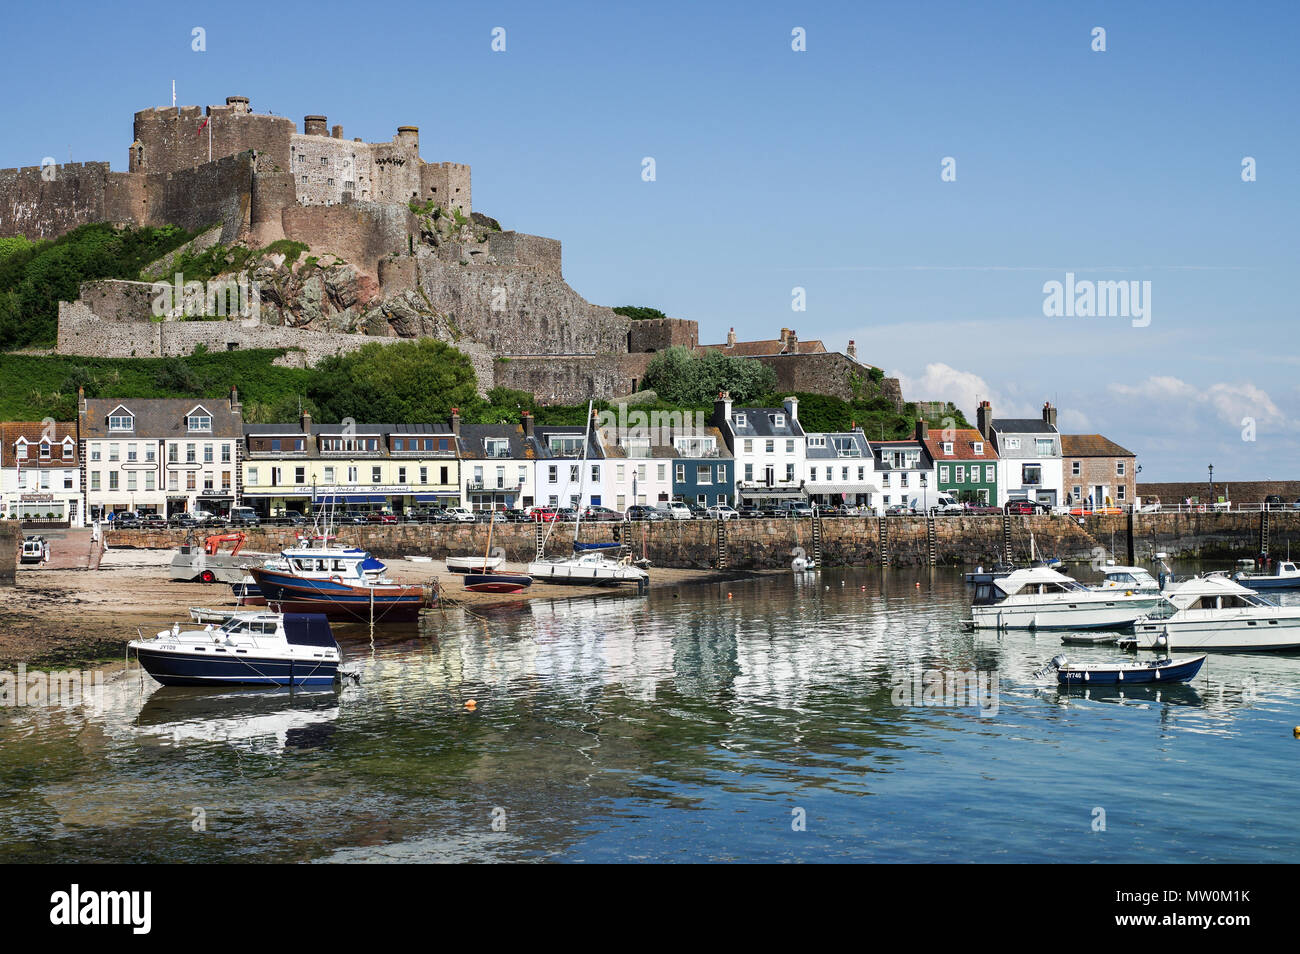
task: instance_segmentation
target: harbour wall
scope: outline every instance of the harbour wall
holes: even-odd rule
[[[581,534],[585,541],[611,540],[617,527],[638,557],[647,557],[655,566],[705,569],[722,568],[739,571],[788,567],[797,546],[811,556],[818,548],[811,519],[774,519],[718,521],[698,520],[626,524],[588,523]],[[991,565],[1001,557],[1004,539],[1003,516],[961,517],[824,518],[820,522],[820,560],[823,565],[882,565],[882,523],[884,555],[889,565],[916,566],[930,563],[930,528],[934,533],[934,563],[942,565]],[[1134,556],[1145,563],[1158,551],[1179,559],[1234,560],[1259,553],[1261,517],[1258,513],[1134,514]],[[1080,517],[1028,515],[1009,517],[1012,557],[1019,562],[1029,558],[1031,534],[1037,553],[1077,564],[1127,559],[1128,515]],[[407,555],[426,555],[435,558],[484,552],[489,527],[481,524],[441,525],[398,524],[338,528],[341,542],[362,547],[383,559],[394,560]],[[511,563],[532,560],[537,540],[535,524],[508,524],[495,526],[493,542]],[[1285,556],[1289,544],[1300,558],[1300,512],[1269,513],[1269,547],[1275,557]],[[186,536],[181,530],[143,531],[109,531],[108,545],[168,549],[176,547]],[[247,550],[276,552],[295,543],[297,530],[272,527],[248,530]],[[573,526],[562,523],[552,531],[545,550],[552,555],[570,552]]]

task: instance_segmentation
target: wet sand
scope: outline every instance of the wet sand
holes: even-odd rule
[[[177,621],[188,621],[190,607],[235,607],[228,585],[174,582],[168,578],[172,551],[152,550],[106,550],[98,570],[20,568],[15,588],[0,588],[0,669],[11,669],[18,664],[68,666],[94,661],[124,658],[126,642],[142,633],[147,637]],[[519,594],[484,594],[465,591],[460,575],[448,572],[442,562],[427,563],[396,560],[389,562],[389,576],[406,583],[437,583],[444,603],[473,609],[514,604],[532,600],[629,593],[633,587],[586,587],[537,583]],[[751,577],[752,573],[650,568],[652,590]],[[525,565],[505,564],[504,571],[526,572]]]

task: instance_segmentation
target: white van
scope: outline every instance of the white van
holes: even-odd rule
[[[690,520],[692,517],[692,512],[684,502],[674,500],[664,504],[663,507],[669,517],[673,519],[682,520]]]
[[[926,495],[916,496],[911,499],[908,504],[910,512],[917,515],[924,515],[928,504],[928,512],[935,514],[961,514],[965,508],[951,494],[941,491],[937,491]]]

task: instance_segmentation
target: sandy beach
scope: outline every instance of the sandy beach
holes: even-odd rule
[[[168,579],[172,550],[110,549],[103,554],[98,570],[21,568],[14,588],[0,588],[0,668],[11,668],[19,663],[59,666],[123,657],[126,642],[141,633],[147,636],[187,618],[190,607],[232,607],[236,604],[227,585],[175,582]],[[405,583],[437,583],[444,603],[475,607],[498,606],[522,601],[626,593],[629,588],[589,587],[536,584],[520,594],[484,594],[465,591],[460,576],[447,571],[443,562],[390,561],[389,575]],[[659,589],[748,577],[754,574],[682,569],[651,568],[651,589]],[[525,565],[505,564],[506,571],[526,572]]]

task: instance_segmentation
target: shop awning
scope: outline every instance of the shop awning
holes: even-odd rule
[[[315,503],[319,505],[358,504],[368,503],[383,504],[387,502],[387,497],[380,495],[330,495],[315,498]]]
[[[438,501],[451,498],[458,498],[459,494],[452,492],[439,494],[420,494],[414,495],[415,502],[420,503],[438,502]]]
[[[807,483],[805,488],[809,494],[846,494],[879,493],[881,488],[873,485],[854,483]]]
[[[743,497],[770,498],[781,498],[802,499],[806,497],[805,489],[796,487],[777,487],[760,486],[756,487],[744,487],[738,488],[738,493]]]

